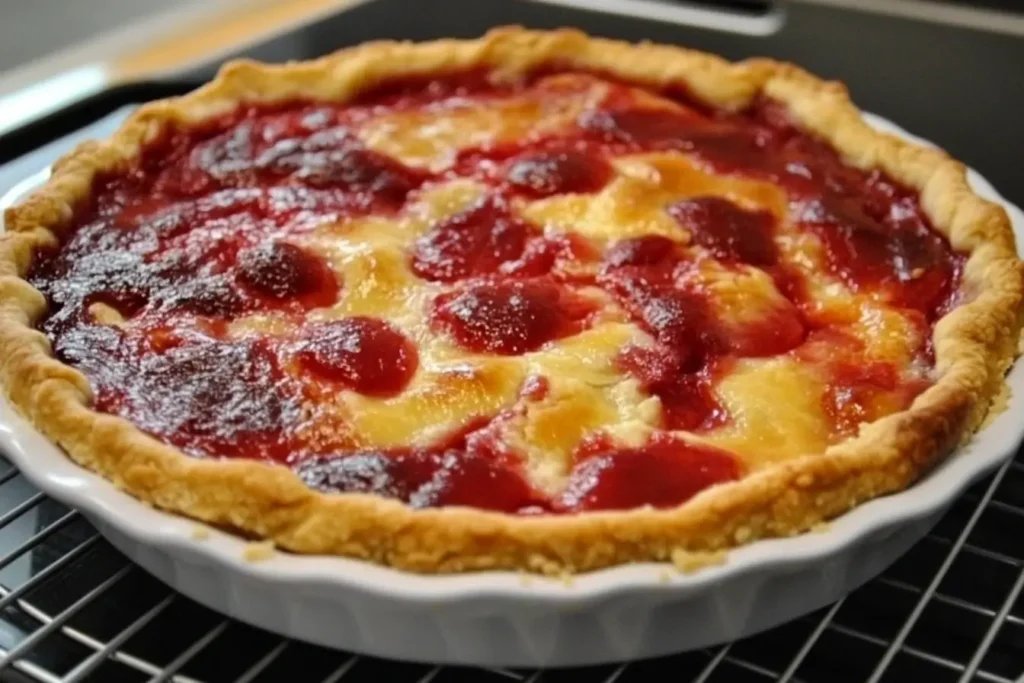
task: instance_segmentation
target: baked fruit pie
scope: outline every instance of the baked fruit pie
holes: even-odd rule
[[[474,41],[366,44],[316,61],[273,66],[238,61],[192,95],[144,105],[109,141],[85,144],[59,162],[45,186],[7,214],[0,252],[0,379],[13,405],[76,460],[145,502],[302,553],[341,554],[426,573],[496,568],[572,573],[631,561],[688,559],[764,537],[797,534],[874,497],[906,488],[976,430],[999,395],[1018,343],[1022,279],[1011,229],[1004,211],[972,194],[960,163],[868,128],[842,88],[784,64],[758,60],[735,64],[684,49],[594,39],[573,31],[502,29]]]

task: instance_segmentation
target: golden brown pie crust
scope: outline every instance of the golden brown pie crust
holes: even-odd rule
[[[351,556],[414,571],[439,573],[487,569],[516,569],[551,573],[584,571],[627,562],[681,558],[693,553],[712,553],[760,538],[798,534],[867,500],[908,487],[980,427],[1016,354],[1021,323],[1022,271],[1008,217],[1001,208],[979,198],[968,188],[964,167],[941,152],[913,145],[868,127],[841,84],[824,82],[792,65],[759,59],[733,64],[708,54],[672,47],[595,39],[573,30],[546,32],[507,27],[470,41],[447,40],[423,43],[373,42],[309,62],[270,66],[244,61],[228,64],[213,82],[184,97],[151,103],[138,110],[109,141],[86,143],[58,162],[47,185],[5,215],[7,232],[0,237],[0,383],[17,409],[78,463],[105,476],[128,493],[157,507],[264,539],[290,551]],[[683,83],[694,96],[719,108],[736,111],[760,94],[783,105],[803,128],[829,142],[854,168],[877,168],[920,194],[922,206],[934,225],[966,259],[961,286],[962,303],[937,323],[934,334],[938,381],[915,400],[911,408],[863,426],[858,435],[817,455],[798,458],[706,490],[679,507],[529,518],[465,508],[413,509],[402,503],[367,494],[323,494],[310,489],[290,470],[252,461],[195,459],[145,434],[127,420],[90,409],[90,385],[84,375],[52,357],[47,337],[33,327],[46,310],[45,298],[24,279],[36,250],[56,244],[91,190],[93,176],[131,159],[169,122],[195,123],[232,110],[240,100],[275,101],[303,98],[342,102],[386,79],[483,67],[512,77],[543,65],[596,70],[655,87]]]

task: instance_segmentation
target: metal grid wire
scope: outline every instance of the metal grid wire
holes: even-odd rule
[[[503,682],[546,683],[625,683],[658,680],[738,683],[772,681],[815,683],[916,681],[1014,683],[1024,666],[1024,459],[1020,455],[958,500],[931,533],[884,574],[828,608],[756,636],[724,646],[625,665],[546,671],[522,671],[419,666],[351,655],[291,641],[223,617],[175,593],[124,559],[78,514],[38,492],[4,461],[0,461],[0,681],[55,683],[83,682],[234,683],[389,681],[415,683]]]

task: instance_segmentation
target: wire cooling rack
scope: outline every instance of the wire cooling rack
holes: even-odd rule
[[[924,540],[882,575],[834,605],[780,627],[726,646],[624,665],[548,671],[432,667],[357,656],[290,641],[224,617],[177,594],[130,563],[100,537],[84,517],[40,493],[4,461],[0,460],[0,681],[53,683],[150,681],[156,683],[386,682],[405,683],[635,683],[658,680],[727,683],[778,681],[813,683],[894,682],[913,681],[1014,683],[1024,667],[1024,457],[1019,456],[963,495]]]

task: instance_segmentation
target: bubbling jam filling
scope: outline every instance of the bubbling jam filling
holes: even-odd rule
[[[397,499],[417,508],[456,505],[527,514],[553,511],[553,505],[530,485],[514,460],[494,449],[494,445],[473,432],[481,424],[472,421],[470,427],[444,439],[429,448],[407,448],[373,451],[359,451],[337,455],[318,456],[304,460],[296,466],[297,473],[312,488],[327,492],[349,492],[372,493]]]
[[[313,374],[368,396],[386,396],[398,394],[407,386],[418,366],[417,349],[408,338],[380,319],[356,316],[333,321],[307,325],[303,331],[296,355],[303,368]]]
[[[451,334],[461,346],[476,352],[515,355],[536,350],[548,342],[570,335],[582,329],[584,318],[594,307],[548,279],[494,282],[486,281],[469,285],[463,289],[441,297],[434,303],[433,320],[435,326]]]
[[[700,197],[673,204],[668,209],[669,214],[689,230],[695,243],[706,249],[718,259],[724,262],[738,262],[760,267],[773,266],[779,257],[772,233],[773,215],[764,211],[746,211],[727,199],[716,197]]]
[[[612,170],[605,156],[587,148],[566,147],[524,152],[510,160],[505,171],[505,179],[514,189],[533,197],[542,197],[567,193],[586,193],[599,191],[610,179]]]
[[[663,434],[656,434],[641,448],[616,447],[600,439],[583,444],[576,456],[576,463],[569,476],[569,481],[560,501],[562,507],[574,510],[607,510],[628,509],[646,505],[657,507],[672,507],[712,485],[738,479],[742,473],[734,457],[730,453],[712,447],[697,445]]]
[[[785,356],[811,365],[827,379],[821,405],[835,440],[854,434],[861,423],[905,408],[929,383],[904,371],[905,363],[867,357],[863,345],[838,328],[853,321],[832,319],[817,308],[805,277],[780,246],[782,228],[818,241],[825,269],[841,286],[913,321],[924,340],[952,300],[963,260],[931,226],[915,194],[879,173],[846,167],[831,148],[794,127],[781,107],[759,99],[742,113],[715,112],[675,93],[651,93],[593,75],[545,75],[498,87],[476,73],[387,83],[347,104],[304,102],[241,106],[234,112],[193,127],[169,127],[130,166],[96,178],[92,196],[58,251],[37,258],[29,278],[51,304],[42,326],[59,358],[84,372],[95,388],[95,409],[127,417],[145,431],[198,457],[252,458],[291,466],[313,490],[379,494],[419,507],[459,505],[523,514],[551,514],[678,505],[710,486],[739,479],[748,468],[739,455],[688,438],[683,432],[711,433],[735,420],[716,389],[743,360]],[[614,366],[660,403],[660,421],[642,444],[619,445],[598,429],[573,448],[560,491],[533,485],[524,456],[502,440],[500,427],[518,408],[470,416],[455,433],[422,446],[372,446],[354,437],[337,413],[322,425],[326,402],[343,404],[352,397],[386,406],[430,377],[417,348],[426,335],[442,338],[468,356],[518,361],[591,329],[603,314],[638,327],[640,336],[616,351]],[[529,220],[525,208],[553,201],[597,201],[621,176],[619,158],[645,153],[682,154],[701,172],[775,184],[789,203],[785,218],[719,195],[690,195],[666,202],[661,211],[686,237],[667,237],[664,230],[603,242],[567,226]],[[456,180],[483,186],[481,197],[432,219],[403,243],[409,275],[426,292],[423,327],[411,330],[397,319],[344,313],[346,295],[375,286],[377,275],[345,279],[313,237],[322,226],[348,226],[368,217],[396,221],[423,215],[418,199]],[[365,128],[393,116],[387,137],[401,136],[403,125],[424,125],[432,132],[410,148],[430,148],[432,137],[466,124],[466,111],[497,111],[511,102],[510,119],[539,111],[564,116],[571,98],[590,88],[603,93],[557,125],[537,125],[505,138],[480,136],[428,164],[405,160],[366,139]],[[751,314],[731,319],[719,310],[721,291],[706,281],[707,266],[726,277],[757,279],[764,294]],[[558,389],[552,378],[530,374],[518,393],[517,406],[548,401]],[[431,117],[457,117],[431,129]],[[930,362],[926,342],[915,362]]]
[[[494,197],[489,197],[470,208],[437,223],[416,242],[412,260],[412,271],[420,277],[430,281],[451,282],[474,276],[490,275],[519,261],[526,251],[529,240],[540,234],[539,228],[512,214],[506,202]]]

